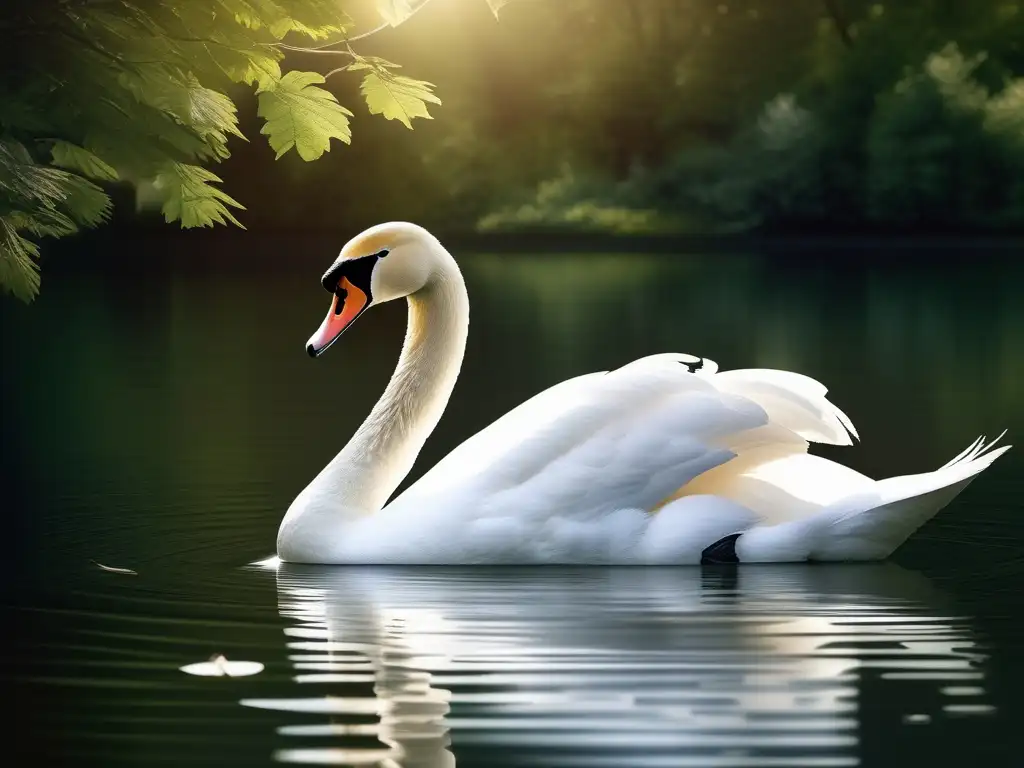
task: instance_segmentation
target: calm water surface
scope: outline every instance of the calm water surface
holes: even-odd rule
[[[1024,558],[1023,451],[1011,451],[886,564],[857,566],[631,569],[258,568],[248,565],[272,553],[277,523],[290,500],[347,439],[381,392],[398,354],[405,318],[401,306],[376,307],[321,360],[309,361],[302,346],[330,304],[317,281],[339,242],[245,237],[82,240],[51,259],[41,297],[30,309],[2,301],[4,518],[9,539],[2,590],[5,753],[18,765],[130,766],[157,765],[544,766],[792,766],[1019,765],[1024,620],[1019,617]],[[1011,251],[931,254],[874,250],[866,260],[824,250],[794,254],[641,255],[460,253],[473,306],[469,351],[452,403],[413,474],[527,396],[571,375],[617,366],[645,353],[680,351],[709,356],[724,367],[781,367],[816,376],[857,425],[864,441],[855,447],[815,449],[873,476],[922,472],[945,463],[981,433],[1024,435],[1024,273]],[[195,677],[178,670],[216,654],[266,665],[252,677]],[[103,571],[94,562],[136,570],[137,576]]]

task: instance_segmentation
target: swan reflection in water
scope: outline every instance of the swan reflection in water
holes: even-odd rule
[[[274,757],[281,762],[438,768],[455,765],[449,734],[454,733],[454,753],[488,754],[487,765],[525,761],[550,766],[859,765],[864,731],[872,727],[914,729],[913,739],[933,739],[939,718],[988,711],[981,654],[966,618],[935,612],[941,598],[925,577],[893,565],[775,566],[710,569],[342,568],[275,564],[280,614],[292,624],[284,630],[296,688],[293,698],[243,700],[243,705],[303,714],[306,721],[280,726],[283,745]],[[864,703],[870,689],[879,699],[869,707]],[[896,717],[896,724],[868,721]]]

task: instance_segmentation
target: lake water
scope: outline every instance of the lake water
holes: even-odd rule
[[[375,308],[318,362],[305,357],[304,343],[330,304],[318,281],[341,244],[328,238],[241,235],[106,236],[64,245],[47,264],[42,296],[30,308],[2,300],[4,518],[10,538],[3,601],[4,752],[17,765],[125,766],[318,764],[426,768],[576,767],[1018,765],[1024,674],[1022,448],[1011,451],[884,565],[631,569],[254,568],[248,564],[272,554],[278,521],[292,498],[344,443],[383,389],[399,350],[405,317],[401,305]],[[859,254],[822,247],[777,253],[643,254],[458,252],[473,304],[469,350],[453,401],[413,474],[523,399],[563,378],[664,350],[705,355],[726,368],[779,366],[818,377],[859,428],[862,444],[814,449],[873,476],[913,473],[941,466],[982,433],[1024,435],[1024,272],[1013,250],[912,250],[879,246]],[[197,677],[178,670],[216,655],[266,665],[250,677]],[[94,563],[137,571],[136,575],[104,571]]]

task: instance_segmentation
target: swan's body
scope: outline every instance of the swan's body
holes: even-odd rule
[[[807,453],[809,442],[848,445],[856,433],[848,418],[825,398],[826,387],[803,375],[773,370],[718,371],[714,362],[684,354],[645,357],[615,371],[594,373],[567,380],[535,396],[459,446],[390,504],[385,502],[408,472],[445,408],[458,375],[468,332],[468,297],[456,262],[437,240],[419,226],[392,223],[373,228],[349,242],[322,282],[339,297],[308,348],[316,356],[371,304],[407,296],[410,322],[399,363],[382,397],[348,444],[293,502],[279,528],[278,553],[283,561],[317,563],[562,563],[695,564],[703,561],[775,562],[884,559],[1005,451],[979,440],[950,463],[934,472],[874,481],[846,467]]]

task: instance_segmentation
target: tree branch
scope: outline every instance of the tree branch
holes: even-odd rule
[[[277,43],[276,46],[282,49],[307,53],[335,54],[348,55],[347,51],[330,50],[335,46],[342,45],[348,46],[350,43],[362,40],[381,32],[391,27],[390,23],[384,22],[376,27],[358,35],[312,47],[291,46],[283,43]],[[409,14],[402,23],[406,22],[428,4],[429,0],[422,0],[419,4],[411,10]]]
[[[292,51],[310,54],[323,55],[340,55],[349,56],[354,54],[347,50],[324,49],[320,47],[309,48],[298,46],[294,46],[281,43],[276,43],[275,47],[288,51]],[[335,45],[345,41],[340,41],[335,43],[330,44]]]

